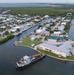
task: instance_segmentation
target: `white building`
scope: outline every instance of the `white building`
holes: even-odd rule
[[[29,40],[34,41],[35,39],[35,37],[31,37],[31,39]]]
[[[61,31],[57,31],[53,33],[55,36],[58,36],[63,33]]]
[[[64,25],[62,25],[58,27],[58,30],[63,31],[64,31],[64,27],[65,29]]]
[[[39,34],[43,33],[47,30],[45,28],[41,28],[35,31],[37,32],[35,33]]]
[[[49,15],[45,15],[44,18],[49,18]]]
[[[68,23],[66,22],[62,22],[61,25],[66,25]]]
[[[50,52],[51,52],[60,56],[66,57],[71,55],[71,51],[72,47],[70,44],[64,44],[60,46],[53,45],[48,43],[43,43],[39,45],[38,44],[38,48],[49,51]]]

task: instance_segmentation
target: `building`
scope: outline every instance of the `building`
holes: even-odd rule
[[[44,18],[49,18],[49,15],[45,15]]]
[[[66,22],[62,22],[61,25],[66,25],[68,23]]]
[[[57,31],[53,33],[55,36],[58,36],[62,34],[62,32],[61,31]]]
[[[61,56],[66,57],[71,55],[72,46],[69,44],[65,44],[58,46],[47,43],[43,43],[39,45],[38,44],[38,48],[45,50],[46,50],[53,53],[59,55],[57,56]]]
[[[60,31],[64,31],[64,27],[65,29],[64,25],[60,25],[62,26],[58,26],[58,30]]]
[[[35,40],[35,37],[31,37],[30,40],[33,41]]]
[[[37,30],[36,31],[37,34],[41,34],[45,32],[47,30],[44,28],[40,28]]]

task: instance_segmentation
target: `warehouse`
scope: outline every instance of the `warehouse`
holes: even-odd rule
[[[48,43],[43,43],[39,45],[38,44],[38,48],[49,51],[50,52],[51,52],[60,56],[66,57],[71,55],[71,51],[72,47],[70,44],[63,44],[59,46],[50,44]]]

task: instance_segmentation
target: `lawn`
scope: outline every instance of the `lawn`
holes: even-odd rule
[[[59,56],[55,54],[41,49],[38,49],[39,51],[43,53],[51,56],[57,57]]]
[[[20,46],[27,46],[31,47],[32,43],[33,44],[37,45],[41,43],[41,38],[37,39],[36,39],[33,41],[30,40],[30,37],[27,37],[23,39],[21,43],[20,41],[18,44]]]
[[[74,60],[74,55],[72,56],[68,56],[67,59],[69,59]]]
[[[57,55],[53,53],[46,51],[39,49],[38,48],[39,51],[47,55],[54,57],[59,58],[63,60],[65,59],[68,60],[74,60],[74,56],[69,56],[65,58],[66,57],[60,57]]]

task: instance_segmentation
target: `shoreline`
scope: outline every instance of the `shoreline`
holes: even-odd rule
[[[52,56],[48,54],[46,54],[43,52],[41,53],[43,53],[49,57],[51,57],[51,58],[59,60],[65,62],[74,62],[74,60],[69,59],[65,59],[57,57]],[[16,44],[18,43],[14,44],[15,46],[24,47],[30,48],[38,52],[42,52],[38,50],[37,50],[34,48],[27,46],[20,45],[22,46],[20,46]]]

